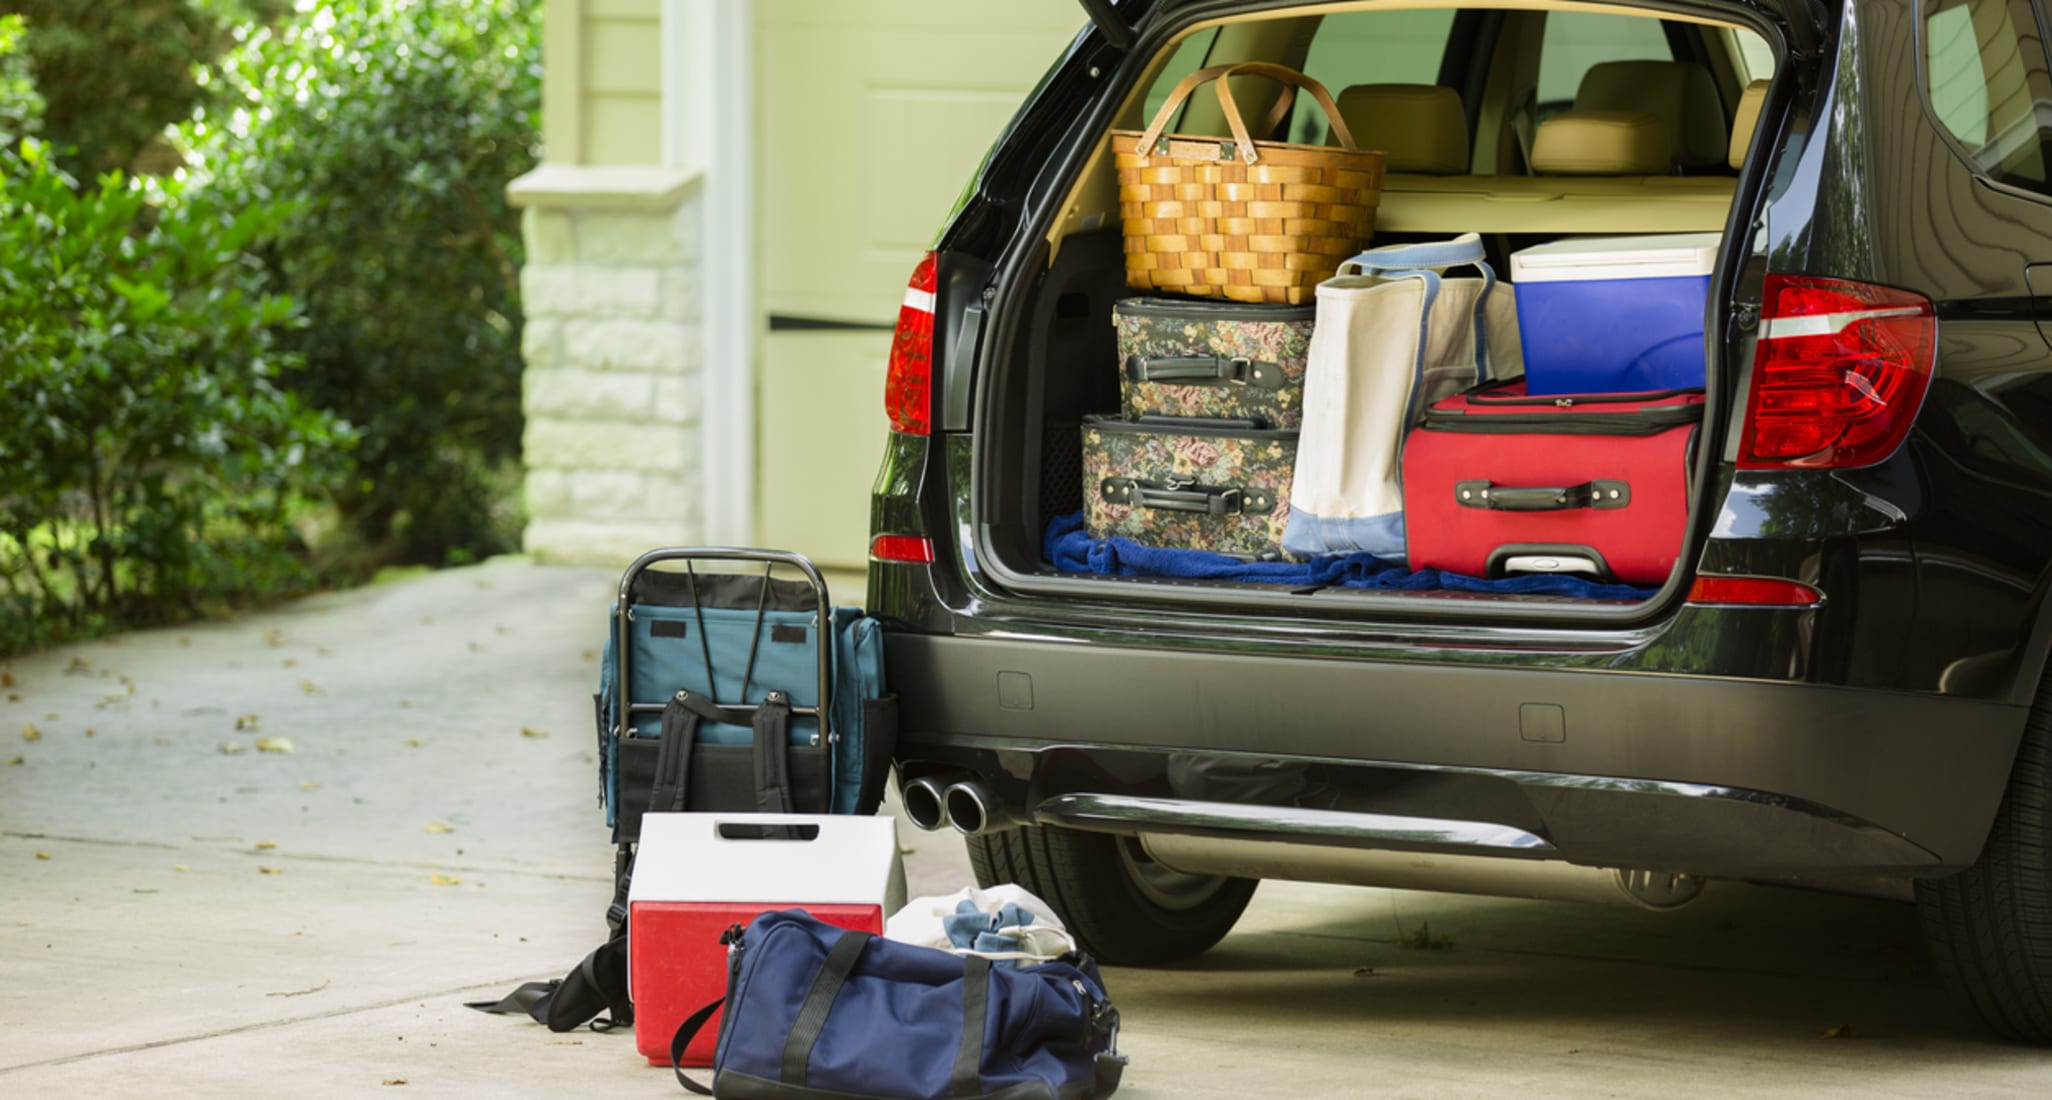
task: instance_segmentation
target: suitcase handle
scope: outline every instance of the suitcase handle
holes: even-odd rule
[[[1200,485],[1192,479],[1174,479],[1159,481],[1120,477],[1105,478],[1100,485],[1100,493],[1107,502],[1151,509],[1205,514],[1213,517],[1268,514],[1276,507],[1276,495],[1267,489]]]
[[[1134,355],[1125,360],[1127,379],[1134,383],[1164,383],[1238,385],[1279,391],[1284,385],[1283,371],[1278,364],[1241,357],[1174,357],[1152,358]]]
[[[1626,482],[1615,480],[1594,480],[1563,487],[1518,487],[1502,486],[1486,480],[1458,481],[1453,489],[1457,503],[1464,507],[1502,511],[1525,512],[1560,511],[1585,508],[1596,509],[1613,509],[1626,507],[1630,502],[1630,488]]]

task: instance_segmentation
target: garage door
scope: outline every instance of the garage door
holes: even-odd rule
[[[757,433],[759,538],[762,544],[797,549],[824,563],[859,566],[866,560],[868,494],[888,430],[881,397],[889,335],[908,276],[964,182],[1019,103],[1086,21],[1075,0],[1016,0],[1006,3],[929,0],[757,0],[755,13],[760,302],[764,311]]]

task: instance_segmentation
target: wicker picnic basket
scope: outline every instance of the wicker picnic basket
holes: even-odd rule
[[[1111,136],[1119,185],[1128,287],[1251,302],[1302,304],[1311,300],[1315,287],[1370,241],[1384,173],[1385,153],[1358,149],[1327,90],[1315,80],[1278,64],[1250,62],[1199,69],[1177,84],[1144,133],[1114,130]],[[1338,147],[1252,140],[1234,102],[1226,76],[1263,75],[1287,86],[1261,131],[1271,133],[1293,104],[1296,86],[1308,90],[1325,114]],[[1197,86],[1212,81],[1233,140],[1164,133],[1167,124]]]

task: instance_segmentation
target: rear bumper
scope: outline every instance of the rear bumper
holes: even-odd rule
[[[1807,685],[1650,674],[1474,667],[1114,647],[1057,641],[899,634],[888,636],[890,680],[902,704],[898,758],[906,778],[956,768],[976,773],[1011,810],[1039,822],[1122,831],[1172,831],[1290,842],[1474,852],[1455,836],[1409,840],[1335,826],[1349,815],[1388,815],[1519,829],[1540,843],[1491,854],[1730,877],[1942,874],[1975,861],[2001,798],[2023,726],[2024,709],[2007,704]],[[1077,820],[1078,794],[1260,807],[1269,812],[1209,822]]]

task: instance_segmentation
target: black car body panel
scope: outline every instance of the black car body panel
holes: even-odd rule
[[[1817,878],[1851,870],[1901,878],[1944,874],[1975,861],[1996,811],[2052,641],[2046,598],[2052,590],[2052,273],[2052,217],[2052,200],[1984,181],[1924,110],[1915,4],[1907,0],[1850,0],[1838,11],[1791,0],[1774,7],[1707,5],[1727,18],[1752,18],[1784,54],[1744,171],[1711,303],[1712,421],[1688,563],[1658,598],[1630,607],[1321,592],[1289,601],[1219,585],[1020,578],[995,558],[991,525],[976,434],[893,435],[872,501],[874,531],[933,537],[936,563],[873,562],[868,605],[889,624],[892,684],[903,700],[900,776],[966,771],[989,782],[1020,820],[1078,825],[1061,797],[1095,793],[1318,809],[1502,823],[1542,839],[1540,858],[1742,877]],[[1764,279],[1769,272],[1855,279],[1921,292],[1939,312],[1937,371],[1910,441],[1884,462],[1857,470],[1745,470],[1734,464]],[[1045,270],[1047,211],[1079,149],[1164,35],[1187,20],[1265,5],[1161,2],[1140,21],[1138,46],[1122,55],[1089,28],[1018,117],[1002,146],[940,245],[944,289],[936,340],[937,401],[970,416],[1021,396],[992,389],[993,362],[1033,321],[1008,309],[1024,272]],[[1825,594],[1814,608],[1737,608],[1684,602],[1690,573],[1796,579]],[[1285,780],[1190,787],[1193,762]]]

